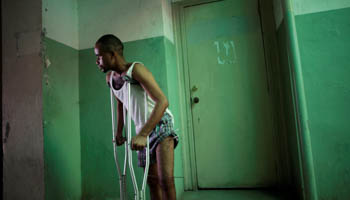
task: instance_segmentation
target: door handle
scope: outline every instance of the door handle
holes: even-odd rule
[[[193,103],[197,104],[199,102],[199,98],[198,97],[194,97],[193,99]]]

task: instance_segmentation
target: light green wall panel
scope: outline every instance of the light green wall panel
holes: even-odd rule
[[[79,77],[80,91],[81,147],[82,157],[82,197],[85,199],[106,199],[119,197],[119,188],[118,177],[114,161],[113,152],[110,103],[109,90],[105,81],[105,75],[99,71],[95,63],[96,59],[93,48],[79,51],[79,57],[80,79]],[[124,53],[127,61],[141,61],[153,74],[156,80],[170,101],[170,108],[174,114],[179,113],[175,110],[178,106],[176,102],[171,101],[176,98],[174,89],[176,80],[173,79],[168,77],[168,68],[176,67],[175,62],[175,58],[166,57],[166,50],[173,46],[166,44],[164,37],[152,38],[123,43],[125,47]],[[183,179],[181,152],[181,148],[179,145],[175,151],[175,173],[178,195],[184,190],[178,190],[183,188]],[[133,193],[132,184],[128,174],[127,191],[130,197]],[[135,167],[138,181],[141,182],[143,171],[138,167]],[[124,158],[124,148],[121,148],[121,158]],[[136,166],[136,153],[133,160]],[[175,51],[170,49],[169,51]]]
[[[338,9],[346,8],[350,7],[350,1],[348,0],[292,0],[294,9],[294,14],[296,15],[300,15],[304,14],[321,12],[326,11]]]
[[[110,33],[117,35],[123,41],[132,41],[141,40],[147,38],[159,37],[165,34],[162,9],[163,0],[132,1],[126,0],[105,0],[101,3],[95,0],[78,0],[79,40],[79,49],[83,49],[92,48],[95,40],[103,34]]]
[[[309,116],[309,124],[311,137],[317,188],[319,199],[348,199],[350,195],[349,187],[350,179],[350,161],[349,157],[350,147],[350,134],[349,117],[350,109],[349,105],[350,99],[350,81],[349,77],[350,73],[349,57],[350,41],[350,8],[299,16],[296,17],[296,22],[304,77],[306,98]]]
[[[42,0],[42,17],[43,31],[45,32],[46,36],[57,41],[73,48],[77,49],[79,48],[78,27],[78,9],[77,0],[59,0],[61,1],[53,0]]]
[[[45,174],[45,199],[53,200],[72,199],[80,199],[81,194],[80,141],[79,104],[78,67],[78,51],[72,48],[48,38],[44,38],[44,42],[45,52],[44,57],[46,65],[43,71],[43,96],[44,138]],[[48,65],[49,61],[52,64]]]

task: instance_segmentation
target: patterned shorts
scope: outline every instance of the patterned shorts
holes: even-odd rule
[[[174,139],[174,149],[175,149],[179,141],[179,139],[177,135],[174,130],[173,125],[172,117],[167,113],[165,113],[158,124],[156,126],[153,130],[149,136],[149,140],[150,146],[149,145],[150,151],[150,165],[156,163],[156,148],[159,143],[169,136],[172,136]],[[145,167],[146,163],[146,148],[138,152],[138,166],[141,167]]]

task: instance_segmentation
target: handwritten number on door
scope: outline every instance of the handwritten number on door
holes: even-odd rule
[[[236,53],[236,51],[234,41],[230,40],[228,41],[215,41],[214,44],[216,46],[217,56],[217,60],[218,64],[222,65],[227,64],[231,64],[236,63],[237,58]]]

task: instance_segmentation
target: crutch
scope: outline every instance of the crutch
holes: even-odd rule
[[[116,165],[119,178],[120,192],[120,200],[126,200],[126,168],[128,156],[126,155],[128,154],[127,145],[125,145],[125,155],[124,162],[123,173],[121,170],[118,159],[116,158],[118,157],[117,152],[117,142],[115,139],[115,110],[113,93],[112,89],[110,89],[111,105],[112,123],[113,141],[113,147],[115,163]]]
[[[118,172],[120,185],[120,199],[125,200],[126,198],[126,184],[125,180],[126,174],[126,164],[128,160],[128,162],[133,185],[134,190],[135,194],[135,200],[146,200],[146,185],[148,176],[149,166],[149,137],[147,137],[146,154],[146,163],[141,191],[138,187],[132,161],[131,138],[131,114],[130,116],[131,109],[130,82],[127,82],[128,86],[128,101],[127,124],[127,145],[125,145],[125,150],[124,169],[122,175],[117,158],[117,154],[116,141],[114,141],[114,156]],[[114,105],[113,92],[111,88],[111,99],[112,115],[112,119],[113,141],[115,136]],[[147,99],[147,95],[146,91],[144,95],[145,107],[145,120],[147,121],[148,116],[147,115],[148,108]],[[126,111],[124,106],[124,121],[125,123],[125,115]]]

